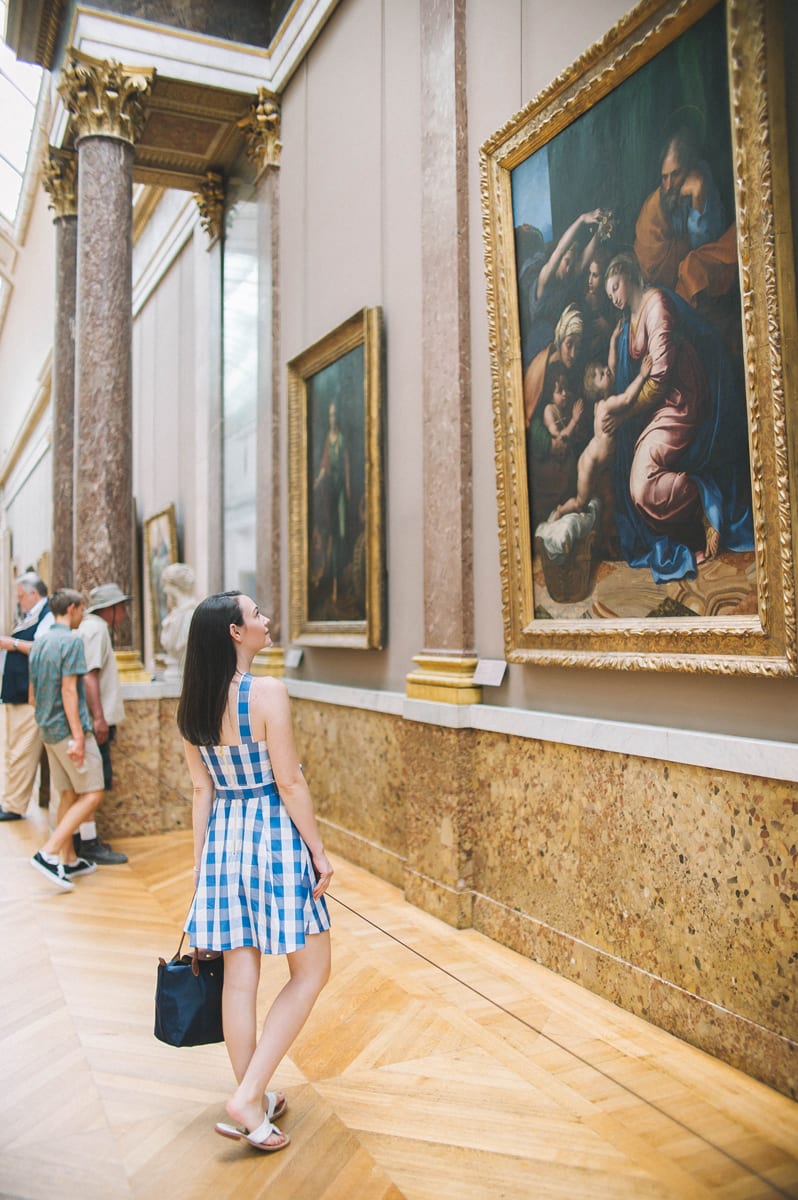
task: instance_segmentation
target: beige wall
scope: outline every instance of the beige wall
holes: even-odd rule
[[[10,298],[0,336],[0,468],[2,472],[2,503],[4,511],[0,523],[10,529],[11,551],[17,570],[36,564],[49,552],[51,537],[51,462],[49,448],[49,411],[50,359],[54,321],[54,231],[45,193],[38,187],[34,194],[30,217],[20,236],[24,238],[15,259]],[[0,562],[0,587],[7,588],[4,565]],[[40,409],[39,419],[30,419]],[[13,464],[8,452],[14,451]]]
[[[4,490],[8,526],[12,531],[12,555],[15,571],[20,572],[32,567],[46,572],[52,535],[51,522],[52,474],[49,446],[49,415],[45,413],[37,429],[38,436],[33,438],[29,452],[21,458],[18,468],[12,473]],[[46,582],[52,586],[58,586],[57,581],[47,578]]]
[[[135,319],[133,338],[134,421],[133,436],[133,478],[140,519],[145,519],[175,502],[181,530],[189,513],[186,554],[191,560],[193,520],[197,499],[194,475],[196,406],[195,396],[194,255],[193,239],[189,239]]]
[[[421,649],[423,596],[422,575],[423,528],[421,470],[420,111],[418,4],[410,0],[381,6],[365,0],[343,0],[283,96],[280,181],[281,359],[286,362],[364,306],[382,305],[385,321],[387,414],[385,452],[387,511],[389,637],[385,652],[370,652],[306,649],[302,676],[402,690],[412,655]],[[283,481],[283,540],[287,538],[287,480]],[[284,572],[283,612],[288,612],[288,574]],[[283,370],[281,399],[285,432],[285,374]]]
[[[13,444],[39,389],[39,377],[52,347],[54,320],[54,230],[44,191],[39,186],[35,191],[30,218],[13,276],[13,287],[0,337],[0,463]]]

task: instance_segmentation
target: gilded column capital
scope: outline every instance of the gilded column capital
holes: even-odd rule
[[[70,115],[75,142],[85,137],[102,136],[116,138],[135,145],[141,135],[147,114],[147,98],[155,76],[155,69],[128,67],[114,61],[96,59],[72,48],[58,84],[58,91]]]
[[[244,132],[246,139],[246,154],[255,163],[258,178],[268,166],[278,167],[282,146],[279,139],[281,123],[280,107],[276,97],[265,88],[261,87],[246,116],[240,119],[237,124]]]
[[[221,237],[223,231],[225,190],[223,177],[217,173],[208,171],[194,198],[199,209],[201,223],[209,238],[210,246],[214,245]]]
[[[49,208],[53,210],[55,219],[77,215],[77,156],[73,151],[63,150],[49,146],[42,160],[42,185],[50,197]]]

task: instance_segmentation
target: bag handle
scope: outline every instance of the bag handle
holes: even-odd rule
[[[184,940],[186,935],[183,929],[176,954],[173,957],[170,961],[175,962],[180,960]],[[190,910],[196,896],[197,890],[196,884],[189,907]],[[192,962],[192,970],[194,975],[198,975],[198,968],[195,962]],[[159,964],[166,966],[166,961],[164,958],[159,956]],[[194,953],[196,954],[196,949]]]
[[[194,947],[190,958],[192,974],[197,977],[199,973],[199,964],[200,960],[211,960],[222,957],[222,952],[207,950],[200,951],[197,947]],[[177,962],[181,961],[182,949],[186,934],[185,930],[183,930],[177,951],[171,961]],[[196,885],[189,907],[189,911],[194,901],[197,891]],[[159,956],[159,961],[162,965],[166,965],[165,960]]]

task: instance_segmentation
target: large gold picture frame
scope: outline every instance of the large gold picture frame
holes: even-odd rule
[[[298,644],[380,650],[385,638],[384,486],[382,460],[382,309],[364,308],[288,363],[289,447],[289,545],[290,639]]]
[[[783,9],[773,0],[645,0],[481,147],[481,171],[505,647],[508,661],[573,666],[768,675],[796,675],[796,330],[794,268],[785,126]],[[689,222],[711,211],[707,198],[711,183],[728,217],[703,244]],[[655,474],[662,468],[689,490],[677,530],[675,493],[655,494]],[[689,415],[688,435],[672,433],[680,403]],[[652,248],[659,236],[673,248],[669,268]],[[604,418],[617,397],[615,425]]]

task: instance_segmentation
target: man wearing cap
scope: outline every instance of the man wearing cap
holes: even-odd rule
[[[125,616],[125,604],[131,599],[114,582],[93,588],[89,594],[89,602],[78,630],[84,644],[87,672],[84,678],[86,697],[93,723],[95,736],[102,759],[105,789],[110,790],[113,785],[110,746],[114,738],[117,724],[125,717],[118,670],[113,649],[112,635]],[[102,865],[125,863],[128,857],[99,840],[95,822],[81,824],[74,847],[79,856]]]
[[[46,586],[37,574],[29,570],[18,578],[16,586],[17,604],[22,617],[10,636],[0,638],[0,671],[2,675],[0,716],[4,722],[3,748],[5,763],[5,789],[0,810],[0,822],[19,820],[24,816],[29,803],[42,751],[42,744],[28,692],[29,684],[28,658],[34,642],[46,633],[54,619],[48,603]]]

